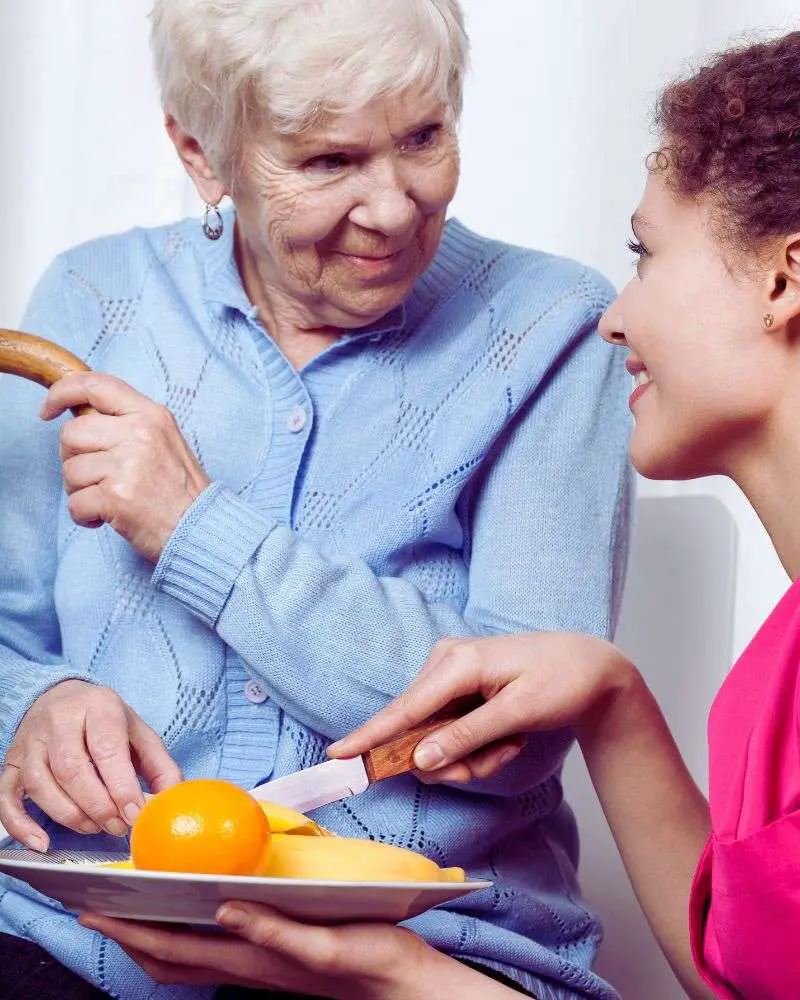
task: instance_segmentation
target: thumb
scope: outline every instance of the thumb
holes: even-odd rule
[[[151,792],[156,793],[182,781],[182,774],[179,767],[171,757],[159,736],[137,715],[131,711],[129,718],[129,741],[136,758],[138,772],[146,781]]]
[[[299,924],[267,906],[236,901],[223,904],[216,913],[216,921],[222,928],[239,936],[259,947],[287,958],[301,961],[304,965],[310,965],[312,956],[324,955],[325,940],[331,933],[325,928]]]

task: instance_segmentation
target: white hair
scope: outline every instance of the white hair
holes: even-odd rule
[[[155,0],[152,15],[152,44],[163,107],[201,146],[222,180],[233,182],[236,162],[253,130],[265,121],[285,135],[303,131],[323,115],[350,112],[377,99],[394,96],[414,87],[442,98],[453,120],[460,117],[463,79],[468,63],[468,44],[460,0]]]

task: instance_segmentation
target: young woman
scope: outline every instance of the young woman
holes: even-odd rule
[[[671,965],[691,997],[786,1000],[800,990],[800,763],[797,708],[800,671],[800,286],[800,31],[775,41],[725,53],[691,79],[668,88],[660,104],[661,146],[650,159],[645,194],[633,218],[637,274],[606,314],[600,328],[604,338],[629,350],[627,365],[637,384],[630,401],[636,423],[631,442],[632,462],[647,477],[681,479],[724,473],[738,484],[758,513],[794,583],[729,674],[709,717],[710,806],[686,770],[662,716],[636,668],[611,644],[588,636],[548,633],[440,642],[417,680],[401,698],[333,750],[337,756],[358,753],[421,720],[458,696],[481,692],[486,704],[423,742],[416,759],[430,780],[462,781],[493,774],[519,751],[518,734],[573,726],[641,905]],[[318,972],[317,984],[331,996],[420,997],[425,966],[443,995],[512,997],[505,986],[490,994],[466,971],[397,931],[306,928],[244,904],[228,904],[220,914],[220,923],[268,949],[259,960]],[[89,922],[151,958],[165,941],[154,933],[91,917]]]

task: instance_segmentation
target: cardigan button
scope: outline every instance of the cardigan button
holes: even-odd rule
[[[253,704],[260,704],[266,701],[269,696],[265,687],[260,681],[251,679],[246,682],[244,688],[244,693],[247,700]]]
[[[296,406],[291,412],[287,419],[286,423],[289,430],[293,433],[297,433],[303,430],[306,425],[308,418],[307,410],[301,406]]]

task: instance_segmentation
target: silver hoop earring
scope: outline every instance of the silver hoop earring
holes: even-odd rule
[[[223,217],[219,210],[218,206],[206,203],[202,226],[203,231],[206,238],[212,241],[216,241],[222,236],[224,228],[224,222]]]

